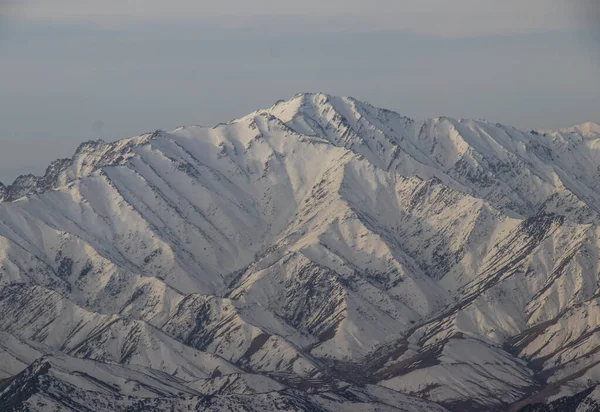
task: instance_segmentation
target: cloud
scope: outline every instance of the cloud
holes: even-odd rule
[[[240,27],[266,25],[277,31],[300,31],[309,29],[319,31],[356,31],[399,30],[423,34],[450,36],[469,36],[491,34],[511,34],[538,31],[576,28],[577,21],[569,11],[578,1],[556,0],[372,0],[367,3],[362,0],[313,0],[293,1],[257,0],[222,0],[215,2],[202,2],[187,0],[174,0],[167,2],[160,0],[69,0],[21,0],[9,9],[10,17],[48,22],[94,24],[108,27],[136,22],[195,22],[205,25]]]

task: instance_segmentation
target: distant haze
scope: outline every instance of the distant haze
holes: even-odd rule
[[[168,130],[184,124],[215,125],[301,92],[320,91],[338,95],[349,95],[415,118],[445,116],[479,118],[514,125],[522,129],[563,127],[588,121],[600,122],[600,35],[595,26],[599,12],[593,0],[406,0],[374,0],[367,5],[359,0],[342,0],[289,2],[225,0],[217,2],[139,0],[71,1],[20,0],[0,2],[0,75],[0,182],[9,183],[16,175],[28,172],[41,173],[53,158],[70,156],[81,141],[100,138],[111,140],[160,128]]]

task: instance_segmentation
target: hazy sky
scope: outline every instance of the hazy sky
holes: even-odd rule
[[[300,92],[318,91],[355,97],[418,119],[442,115],[486,119],[527,128],[555,128],[588,121],[600,122],[600,36],[594,25],[600,16],[592,0],[287,0],[222,0],[218,1],[158,0],[0,0],[0,181],[9,182],[18,174],[29,172],[40,173],[53,158],[70,156],[80,141],[99,138],[110,140],[162,128],[168,130],[184,124],[214,124],[234,118]]]

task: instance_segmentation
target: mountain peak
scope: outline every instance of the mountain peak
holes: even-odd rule
[[[600,137],[600,125],[593,122],[586,122],[581,124],[573,126],[569,128],[562,129],[559,131],[563,132],[580,134],[582,136],[588,138],[596,138]]]
[[[161,137],[165,133],[157,129],[157,131],[134,137],[122,139],[112,143],[108,143],[103,140],[92,140],[83,142],[79,145],[71,158],[58,159],[51,162],[42,176],[38,176],[31,174],[21,175],[16,178],[13,183],[7,186],[0,184],[0,201],[12,201],[30,195],[44,192],[66,184],[71,181],[91,173],[100,167],[121,164],[132,155],[132,148],[149,140]]]
[[[570,134],[579,136],[585,139],[595,139],[600,137],[600,125],[594,122],[590,121],[576,125],[570,127],[550,130],[538,130],[537,132],[541,134],[545,133],[552,134],[560,133],[561,134],[566,135]]]

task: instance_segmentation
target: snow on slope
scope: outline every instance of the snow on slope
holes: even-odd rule
[[[40,358],[14,377],[0,384],[0,405],[6,410],[49,411],[102,411],[199,410],[226,411],[257,411],[274,410],[289,411],[308,410],[321,412],[345,410],[352,411],[394,411],[415,412],[424,411],[445,412],[444,408],[428,402],[376,387],[357,389],[343,388],[311,395],[282,387],[273,381],[269,383],[262,377],[231,375],[205,380],[203,384],[194,383],[188,384],[165,373],[140,367],[128,368],[115,364],[102,363],[60,355]],[[231,384],[244,379],[253,382],[240,392],[240,385]]]
[[[596,139],[600,134],[600,125],[592,122],[587,122],[582,124],[571,127],[570,128],[560,129],[560,133],[568,133],[573,134],[580,135],[585,138]]]
[[[67,355],[93,362],[114,362],[124,368],[141,367],[172,375],[194,388],[223,395],[223,408],[248,397],[265,408],[264,391],[295,391],[289,404],[329,409],[341,408],[367,410],[378,394],[351,395],[361,406],[347,404],[349,394],[314,398],[309,392],[338,390],[340,385],[365,384],[393,399],[398,391],[420,396],[456,409],[502,408],[547,390],[547,399],[569,395],[600,382],[594,366],[598,346],[593,319],[597,299],[600,141],[593,123],[562,131],[524,132],[507,126],[480,121],[441,118],[416,121],[353,99],[316,94],[303,94],[215,128],[185,127],[169,132],[160,131],[111,143],[86,141],[71,158],[53,162],[43,177],[23,176],[0,191],[0,307],[5,315],[0,321],[0,331],[6,332],[4,356],[10,366],[0,370],[2,380],[33,362],[31,354]],[[141,410],[180,403],[175,399],[142,402]],[[123,407],[113,395],[100,401],[107,409]],[[36,393],[50,403],[48,391]],[[73,383],[60,379],[63,390]],[[203,405],[196,399],[185,406]]]

